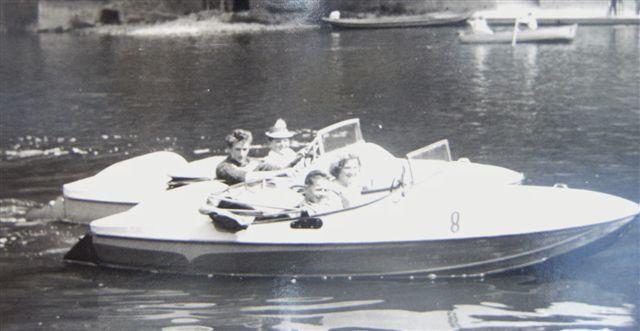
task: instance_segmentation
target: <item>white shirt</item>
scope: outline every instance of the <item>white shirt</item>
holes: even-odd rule
[[[493,32],[489,26],[488,25],[486,20],[478,18],[475,19],[467,21],[468,23],[471,27],[472,31],[476,34],[493,34]]]
[[[528,28],[532,30],[536,30],[538,27],[537,21],[536,18],[531,15],[529,15],[525,17],[519,19],[519,24],[523,24],[527,25]]]
[[[291,148],[287,148],[279,152],[271,150],[268,154],[263,160],[263,164],[267,167],[273,169],[283,169],[289,167],[292,162],[296,159],[297,155]]]

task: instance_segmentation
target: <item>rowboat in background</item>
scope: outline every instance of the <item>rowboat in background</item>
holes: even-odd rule
[[[420,27],[436,26],[455,25],[463,24],[465,20],[469,17],[469,13],[441,12],[435,12],[422,15],[400,16],[387,16],[356,18],[341,18],[337,15],[333,14],[329,17],[321,19],[325,22],[331,24],[334,28],[351,29],[365,29],[388,28],[397,28]]]
[[[577,29],[577,23],[572,25],[568,25],[555,27],[545,27],[534,30],[518,30],[515,37],[517,43],[534,43],[557,42],[571,42],[575,37]],[[467,33],[463,32],[459,33],[459,38],[462,43],[512,43],[514,38],[514,30],[508,30],[506,31],[499,31],[492,34],[483,34]]]

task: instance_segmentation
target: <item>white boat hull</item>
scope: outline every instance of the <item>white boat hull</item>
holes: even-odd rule
[[[96,235],[93,240],[97,264],[109,267],[195,274],[207,274],[238,276],[331,277],[364,276],[396,276],[400,275],[450,277],[477,277],[533,265],[589,244],[614,232],[629,222],[628,218],[622,220],[580,228],[523,235],[502,236],[489,239],[483,238],[470,238],[458,240],[439,240],[354,244],[252,244],[196,242],[179,242],[129,239]]]
[[[547,27],[534,30],[519,30],[516,34],[516,43],[528,43],[551,42],[571,42],[575,37],[577,29],[577,24],[572,25],[557,27]],[[460,34],[459,38],[462,43],[512,43],[513,39],[513,30],[507,31],[496,32],[493,34]]]
[[[638,212],[638,204],[611,195],[583,190],[519,186],[506,186],[490,190],[455,185],[447,187],[415,188],[404,193],[400,190],[371,205],[343,212],[321,216],[324,225],[318,229],[292,229],[289,222],[255,223],[246,230],[235,233],[217,231],[208,216],[194,212],[194,202],[183,208],[158,208],[165,202],[149,205],[142,204],[131,211],[93,222],[91,226],[95,255],[92,262],[102,266],[200,274],[264,276],[368,276],[432,274],[438,276],[476,276],[524,267],[579,248],[604,237],[630,222]],[[207,191],[196,184],[176,192],[165,200],[189,201]]]

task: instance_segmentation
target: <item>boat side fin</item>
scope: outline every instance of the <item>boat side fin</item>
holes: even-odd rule
[[[97,264],[97,255],[94,248],[92,239],[92,235],[86,234],[81,238],[79,242],[74,245],[65,255],[62,260],[67,263],[90,264]]]

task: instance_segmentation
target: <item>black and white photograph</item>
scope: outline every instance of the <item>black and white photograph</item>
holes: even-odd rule
[[[21,330],[638,330],[640,321],[640,0],[0,0],[0,331]]]

